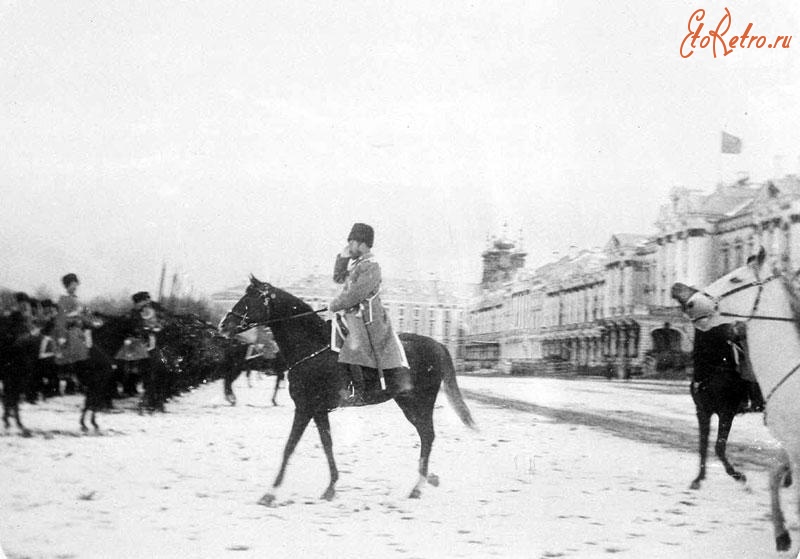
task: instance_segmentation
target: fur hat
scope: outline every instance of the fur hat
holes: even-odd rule
[[[372,227],[363,223],[355,223],[352,228],[347,240],[354,240],[365,243],[370,249],[373,245],[374,239],[374,231]]]
[[[71,282],[80,283],[76,274],[72,273],[67,273],[69,274],[64,275],[61,280],[64,287],[68,287]]]
[[[132,297],[133,303],[136,304],[150,299],[150,296],[148,292],[144,291],[142,291],[135,293]]]

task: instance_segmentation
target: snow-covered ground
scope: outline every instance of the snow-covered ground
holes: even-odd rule
[[[276,509],[255,504],[272,483],[291,422],[292,406],[285,390],[279,394],[280,408],[269,406],[272,380],[262,379],[252,389],[237,381],[238,406],[225,404],[219,383],[205,386],[169,405],[168,414],[150,416],[122,413],[100,415],[101,435],[79,435],[77,425],[78,399],[69,397],[37,406],[23,405],[23,417],[35,436],[20,438],[14,429],[0,436],[0,543],[8,557],[144,557],[397,557],[406,559],[448,557],[583,558],[606,557],[648,558],[723,557],[750,558],[795,557],[797,550],[781,554],[774,551],[765,471],[747,468],[749,491],[729,478],[711,456],[707,481],[699,492],[687,489],[698,463],[694,453],[614,435],[591,426],[559,422],[549,415],[468,400],[481,431],[471,432],[460,423],[442,395],[436,410],[437,435],[430,467],[442,479],[439,487],[426,486],[420,501],[406,498],[416,478],[418,437],[394,404],[335,411],[331,416],[335,451],[341,475],[334,501],[318,500],[327,483],[327,466],[314,425],[309,427],[292,460]],[[493,394],[552,408],[627,412],[696,430],[689,396],[679,390],[649,389],[641,383],[459,377],[463,389],[480,394]],[[756,413],[737,418],[732,437],[766,447],[773,444]],[[794,541],[800,541],[794,495],[785,489],[784,504]]]

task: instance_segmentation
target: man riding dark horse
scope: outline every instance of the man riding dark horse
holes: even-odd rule
[[[412,389],[411,376],[403,346],[393,329],[389,318],[380,298],[381,270],[371,251],[374,240],[374,229],[365,223],[355,223],[347,239],[348,244],[336,259],[333,276],[334,282],[344,284],[342,293],[329,304],[328,309],[336,314],[332,325],[334,342],[331,347],[339,353],[339,362],[348,371],[353,387],[352,397],[346,389],[342,395],[344,405],[364,405],[365,401],[365,387],[364,368],[377,370],[379,378],[383,381],[384,374],[391,394],[405,393]]]

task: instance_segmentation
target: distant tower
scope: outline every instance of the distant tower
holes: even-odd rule
[[[494,284],[511,281],[516,271],[524,267],[526,254],[521,248],[521,232],[520,239],[517,245],[507,236],[507,224],[504,224],[503,231],[500,237],[488,239],[487,248],[482,254],[483,264],[483,274],[481,284],[481,288],[490,288]]]

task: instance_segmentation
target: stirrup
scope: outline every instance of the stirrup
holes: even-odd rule
[[[367,404],[361,391],[342,389],[339,392],[339,406],[350,407],[362,406]]]

